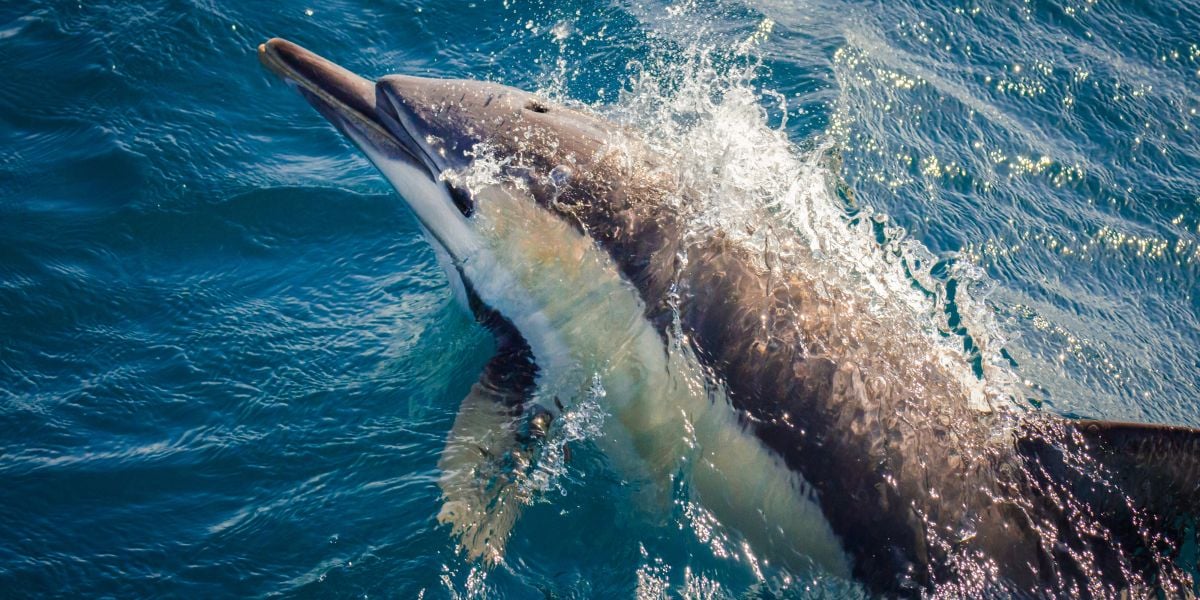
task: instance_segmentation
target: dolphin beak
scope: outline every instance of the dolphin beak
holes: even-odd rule
[[[294,87],[324,116],[357,144],[370,144],[377,151],[382,151],[388,156],[420,165],[423,160],[413,153],[411,135],[393,121],[391,128],[383,119],[382,113],[377,108],[376,82],[360,76],[292,42],[279,38],[273,38],[258,46],[258,56],[263,65]]]

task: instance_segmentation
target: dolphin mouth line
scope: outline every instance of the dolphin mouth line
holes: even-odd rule
[[[376,82],[362,77],[296,44],[281,38],[273,38],[258,46],[258,56],[262,64],[282,79],[298,87],[300,92],[314,102],[317,108],[336,125],[357,127],[359,135],[351,135],[351,140],[364,135],[373,144],[423,168],[432,179],[436,179],[431,158],[397,114],[382,115],[377,103]]]

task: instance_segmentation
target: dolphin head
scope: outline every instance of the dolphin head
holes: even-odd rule
[[[558,105],[526,91],[490,82],[390,75],[373,82],[287,40],[274,38],[259,46],[260,61],[292,86],[369,157],[407,202],[428,234],[457,261],[471,251],[469,230],[475,199],[445,174],[469,167],[485,149],[505,157],[510,170],[538,184],[559,182],[576,170],[587,170],[605,145],[609,126],[594,116]]]
[[[467,167],[480,153],[480,144],[526,169],[549,170],[556,166],[590,160],[605,142],[610,125],[590,115],[549,101],[533,93],[496,83],[470,80],[434,79],[389,74],[376,83],[376,101],[381,117],[393,130],[402,129],[419,142],[427,163],[435,171]]]
[[[299,92],[305,99],[363,151],[407,202],[429,238],[454,260],[461,260],[472,252],[472,238],[466,219],[473,211],[468,196],[440,180],[440,168],[446,164],[444,160],[431,160],[436,154],[419,133],[409,131],[398,119],[389,102],[379,102],[380,92],[377,84],[287,40],[275,38],[259,45],[258,54],[261,62]]]

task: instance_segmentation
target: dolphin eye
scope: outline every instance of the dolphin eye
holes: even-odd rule
[[[549,108],[542,104],[536,100],[531,100],[527,102],[524,108],[527,110],[537,113],[545,113],[549,112]]]

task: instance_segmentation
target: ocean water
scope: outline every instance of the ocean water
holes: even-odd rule
[[[830,285],[870,283],[882,310],[904,311],[957,356],[981,386],[1019,406],[1061,414],[1200,427],[1200,7],[1184,2],[709,2],[310,2],[228,3],[166,0],[149,2],[8,2],[0,9],[0,596],[613,597],[828,597],[860,594],[848,582],[763,571],[720,523],[698,517],[683,502],[667,518],[631,509],[638,494],[585,435],[573,440],[573,460],[554,468],[513,531],[503,565],[489,569],[463,558],[447,528],[439,525],[438,457],[461,400],[494,350],[490,335],[461,310],[415,220],[372,167],[313,110],[259,65],[255,47],[270,36],[285,36],[368,76],[396,73],[492,79],[586,105],[669,149],[702,190],[706,219],[732,229],[764,207],[799,201],[806,211],[784,213],[800,233],[816,240],[851,240],[825,262]]]

